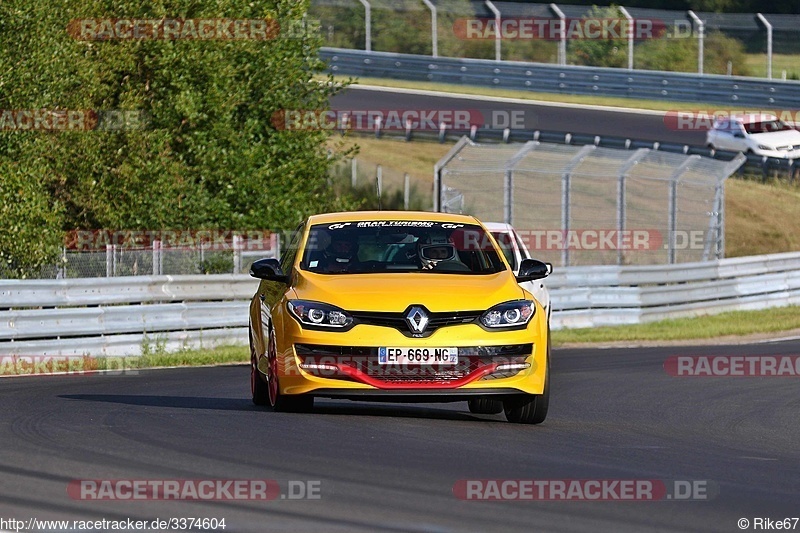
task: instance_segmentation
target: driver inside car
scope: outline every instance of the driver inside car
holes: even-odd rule
[[[331,273],[346,272],[351,265],[358,261],[357,252],[358,254],[358,246],[355,242],[339,236],[335,236],[327,248],[323,251],[322,258],[320,262],[320,270]]]
[[[423,241],[417,242],[417,254],[423,270],[429,270],[433,269],[442,261],[459,261],[455,246],[444,237],[431,237]]]

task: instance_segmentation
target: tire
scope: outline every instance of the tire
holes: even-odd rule
[[[292,395],[288,396],[280,393],[278,373],[277,354],[275,342],[274,332],[271,333],[268,343],[267,357],[269,362],[268,367],[267,382],[265,385],[267,392],[267,403],[275,412],[308,412],[313,409],[314,397],[305,395]]]
[[[503,401],[487,398],[474,398],[468,400],[469,412],[476,414],[498,414],[503,412]]]
[[[533,424],[540,424],[546,419],[549,405],[549,397],[550,389],[549,385],[550,377],[550,344],[549,327],[548,330],[547,362],[544,389],[542,394],[536,395],[524,394],[508,397],[503,402],[503,407],[507,420],[512,423]]]
[[[269,405],[269,396],[268,387],[262,378],[257,368],[257,362],[253,345],[252,338],[250,336],[251,366],[251,375],[250,379],[252,399],[253,403],[258,406],[262,406]]]

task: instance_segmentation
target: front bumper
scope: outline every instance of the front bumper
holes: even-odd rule
[[[428,338],[410,338],[391,328],[361,324],[346,332],[314,331],[304,329],[293,319],[286,320],[283,337],[279,339],[278,358],[279,383],[282,394],[310,394],[329,397],[390,397],[409,400],[414,396],[425,397],[496,394],[539,394],[543,392],[547,367],[547,329],[543,309],[537,308],[537,315],[525,329],[510,331],[486,331],[474,323],[441,328]],[[377,364],[379,347],[459,347],[459,362],[456,366],[434,365],[405,366]]]

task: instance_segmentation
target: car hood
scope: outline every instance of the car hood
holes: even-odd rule
[[[776,147],[791,145],[796,145],[800,144],[800,131],[794,130],[785,130],[787,131],[773,132],[769,132],[753,134],[749,137],[765,145]]]
[[[299,271],[298,279],[294,289],[297,298],[328,303],[352,311],[402,312],[411,305],[422,305],[432,312],[468,310],[485,310],[499,303],[523,298],[523,291],[510,271],[487,275],[442,274],[432,273],[385,273],[325,275]]]

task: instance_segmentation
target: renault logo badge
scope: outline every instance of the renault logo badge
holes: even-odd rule
[[[412,306],[406,316],[406,321],[412,333],[420,334],[424,332],[429,322],[429,319],[427,314],[423,308],[418,306]]]

